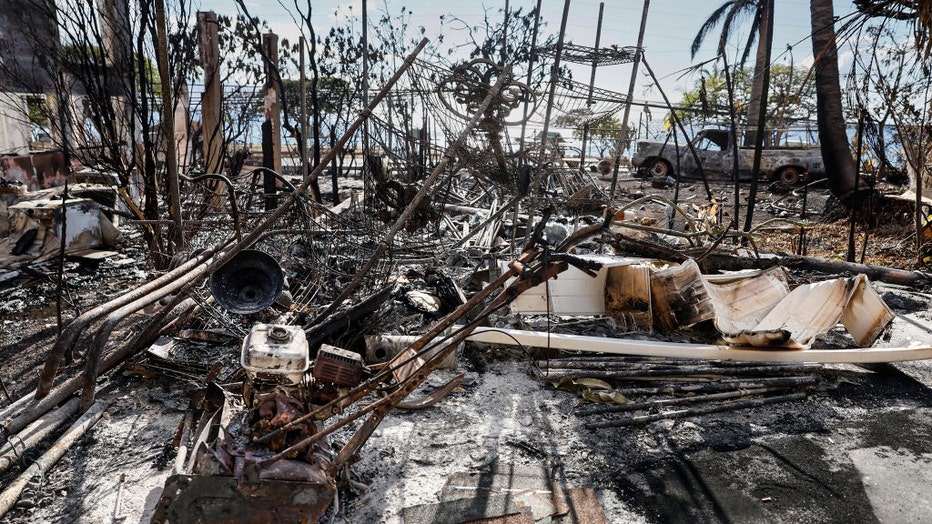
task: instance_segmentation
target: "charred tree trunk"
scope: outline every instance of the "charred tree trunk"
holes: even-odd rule
[[[262,54],[266,77],[265,120],[262,125],[262,140],[263,166],[277,173],[282,173],[281,142],[281,99],[285,97],[285,92],[279,79],[279,60],[278,37],[275,33],[263,33],[261,43],[263,50]],[[273,175],[267,172],[263,176],[264,207],[266,211],[274,210],[277,206],[276,188],[277,182]]]
[[[773,20],[774,0],[763,0],[761,31],[755,70],[754,86],[760,85],[756,100],[757,112],[754,116],[754,125],[751,127],[749,118],[749,130],[753,132],[753,137],[754,154],[752,164],[752,176],[746,216],[743,231],[751,231],[760,175],[760,169],[763,145],[770,142],[765,132],[767,117],[767,102],[770,86],[770,72],[771,46],[773,35]],[[754,100],[753,87],[751,105],[755,105]]]
[[[856,189],[856,170],[846,132],[846,127],[842,109],[832,0],[811,0],[812,45],[815,58],[815,81],[818,109],[817,115],[818,131],[823,161],[832,193],[847,205],[851,206]]]
[[[765,269],[779,265],[792,269],[806,271],[815,271],[830,275],[842,273],[848,273],[853,275],[864,274],[871,280],[918,288],[928,289],[932,284],[932,275],[918,271],[914,271],[814,257],[790,255],[766,259],[736,256],[723,253],[712,253],[699,264],[704,274],[719,271],[735,271],[743,269]]]
[[[313,26],[310,22],[310,7],[307,17],[309,36],[310,48],[309,59],[312,72],[311,85],[310,89],[311,93],[312,115],[313,149],[313,164],[315,167],[320,164],[321,154],[321,128],[319,90],[319,67],[317,58],[316,43],[316,34]]]
[[[139,98],[141,119],[142,153],[143,203],[143,218],[149,220],[155,220],[160,218],[160,200],[155,151],[156,146],[152,141],[149,100],[144,91]],[[162,231],[159,227],[142,227],[144,239],[149,247],[151,260],[156,268],[161,269],[165,267],[168,262],[162,254],[167,252],[164,245]],[[136,52],[139,57],[144,56],[146,30],[139,30],[136,41]],[[150,18],[149,3],[142,3],[140,7],[140,18],[145,24]],[[136,64],[140,78],[144,78],[146,65],[142,59],[137,59]],[[143,90],[147,89],[145,83],[141,82],[139,87]]]
[[[769,74],[770,64],[770,52],[772,45],[773,3],[768,0],[763,0],[759,14],[761,18],[759,30],[754,72],[747,115],[747,126],[744,136],[744,146],[755,146],[757,134],[765,132],[760,122],[761,106],[766,108],[767,96],[765,89],[765,74]]]

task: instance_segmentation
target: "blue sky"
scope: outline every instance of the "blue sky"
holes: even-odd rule
[[[691,65],[715,58],[716,31],[693,60],[690,56],[690,45],[701,25],[724,0],[651,0],[644,41],[645,57],[660,80],[661,87],[674,104],[697,80],[697,74],[683,74]],[[411,26],[425,26],[427,38],[435,38],[440,29],[438,21],[441,15],[453,15],[470,24],[481,24],[485,11],[493,18],[505,4],[504,0],[480,2],[470,0],[455,2],[415,0],[370,0],[368,6],[372,21],[387,9],[396,15],[403,5],[412,11]],[[773,63],[811,64],[812,56],[809,38],[811,30],[809,0],[776,0],[773,54]],[[601,45],[635,46],[644,0],[607,0],[604,9]],[[571,0],[567,26],[566,40],[579,45],[594,46],[600,0]],[[283,38],[294,39],[301,33],[282,5],[292,6],[295,0],[245,0],[250,13],[267,21],[271,29]],[[361,0],[313,0],[313,23],[318,34],[324,34],[343,16],[349,5],[356,16],[361,14]],[[595,82],[598,87],[621,93],[627,92],[630,75],[630,64],[599,68]],[[547,24],[546,31],[558,33],[564,5],[563,0],[542,0],[542,15]],[[662,103],[662,97],[641,67],[633,98],[638,102],[645,100]],[[200,9],[231,15],[237,13],[234,0],[200,0]],[[843,17],[855,11],[851,0],[834,0],[836,17]],[[572,65],[574,78],[587,81],[590,73],[589,65]],[[734,36],[729,63],[733,62],[738,53],[736,47],[746,39],[746,30]],[[525,12],[534,8],[537,0],[510,0],[511,8],[523,7]],[[843,45],[839,52],[842,70],[850,54]],[[639,122],[640,106],[635,105],[631,118],[632,126]],[[463,38],[448,30],[444,42]],[[653,122],[660,122],[665,111],[653,111]],[[305,0],[296,1],[305,6]]]
[[[715,53],[713,40],[701,49],[695,61],[690,58],[689,49],[694,36],[703,22],[723,0],[693,0],[688,2],[669,0],[652,0],[650,7],[644,42],[645,56],[658,76],[663,77],[662,84],[670,97],[677,100],[680,92],[689,88],[695,79],[691,76],[677,79],[677,73],[695,62],[712,58]],[[368,8],[371,14],[388,9],[395,14],[403,5],[413,11],[412,24],[426,26],[428,38],[437,34],[439,15],[454,15],[470,23],[480,23],[485,8],[493,12],[505,5],[504,0],[481,2],[445,2],[418,0],[370,0]],[[797,64],[811,60],[809,0],[777,0],[776,4],[773,53],[775,62],[790,60],[787,45],[793,46],[792,57]],[[601,42],[603,46],[614,44],[621,46],[636,45],[643,0],[607,0],[605,4]],[[593,46],[600,2],[596,0],[571,0],[567,27],[567,39],[579,45]],[[247,0],[246,4],[252,14],[268,21],[272,29],[285,38],[293,38],[300,33],[281,4],[292,5],[292,1],[262,0]],[[333,13],[351,4],[356,15],[361,13],[361,0],[313,0],[313,19],[318,33],[325,33],[336,20]],[[630,70],[628,66],[600,68],[596,81],[599,86],[617,91],[626,91]],[[543,0],[542,13],[550,31],[558,32],[564,4],[562,0]],[[235,14],[236,8],[233,0],[201,0],[201,9],[226,14]],[[835,1],[835,16],[844,16],[854,9],[851,1]],[[536,5],[536,0],[512,0],[509,5],[530,10]],[[659,99],[659,94],[647,92],[640,86],[635,97]],[[588,78],[588,66],[579,66],[578,78]],[[647,79],[642,77],[638,84],[646,87]],[[447,39],[457,37],[448,31]]]

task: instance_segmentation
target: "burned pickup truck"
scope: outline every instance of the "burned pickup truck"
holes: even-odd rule
[[[672,140],[663,141],[645,140],[638,141],[636,151],[632,157],[632,163],[640,174],[662,179],[670,176],[699,177],[701,171],[710,179],[733,179],[735,142],[729,130],[715,129],[703,129],[695,136],[690,145],[675,145]],[[762,180],[777,181],[789,185],[826,176],[819,146],[786,144],[786,145],[765,147],[762,151],[759,173]],[[751,180],[754,147],[738,146],[737,155],[739,180]]]

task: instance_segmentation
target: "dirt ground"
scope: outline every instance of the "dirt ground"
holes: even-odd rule
[[[588,429],[573,411],[582,399],[534,377],[536,368],[523,352],[469,346],[455,369],[436,372],[418,393],[426,393],[460,372],[467,374],[463,385],[437,405],[422,411],[393,410],[366,444],[352,469],[357,484],[339,495],[338,505],[324,520],[332,523],[401,522],[404,508],[434,502],[448,480],[456,474],[514,466],[544,466],[564,488],[594,488],[610,522],[924,522],[932,512],[932,414],[932,362],[911,362],[867,368],[829,364],[816,374],[821,381],[803,400],[678,420],[663,420],[629,428]],[[112,402],[107,414],[24,498],[1,522],[148,522],[174,460],[172,441],[194,384],[171,376],[140,376],[120,367],[100,386],[98,396]],[[37,371],[56,332],[53,283],[45,279],[27,277],[0,287],[2,330],[0,375],[7,391],[2,406],[34,389]],[[101,302],[146,279],[143,250],[130,239],[97,267],[68,265],[69,315]],[[898,316],[879,346],[903,346],[932,339],[932,293],[895,286],[874,286]],[[864,262],[912,269],[913,253],[901,222],[890,219],[871,230]],[[809,255],[834,257],[845,248],[838,235],[848,233],[845,221],[814,225],[809,236]],[[777,217],[793,208],[792,195],[768,195],[760,219]],[[758,247],[763,251],[790,252],[796,233],[767,234]],[[658,192],[648,182],[627,179],[620,186],[626,198]],[[240,349],[237,342],[214,347],[220,358],[234,363]],[[705,203],[697,184],[681,187],[683,198]],[[648,218],[662,218],[663,206],[647,205],[635,211]],[[22,470],[20,464],[0,477],[4,486]],[[846,335],[831,332],[828,344],[843,342]],[[717,195],[727,202],[730,187],[720,187]],[[348,437],[347,432],[333,435],[334,446]],[[818,206],[825,193],[809,202]]]

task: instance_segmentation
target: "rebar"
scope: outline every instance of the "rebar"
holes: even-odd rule
[[[806,399],[806,393],[793,393],[789,394],[745,400],[741,400],[680,410],[631,417],[601,422],[594,422],[586,423],[586,427],[590,429],[599,429],[642,424],[667,419],[680,419],[733,410],[757,407],[785,402],[791,402]]]

